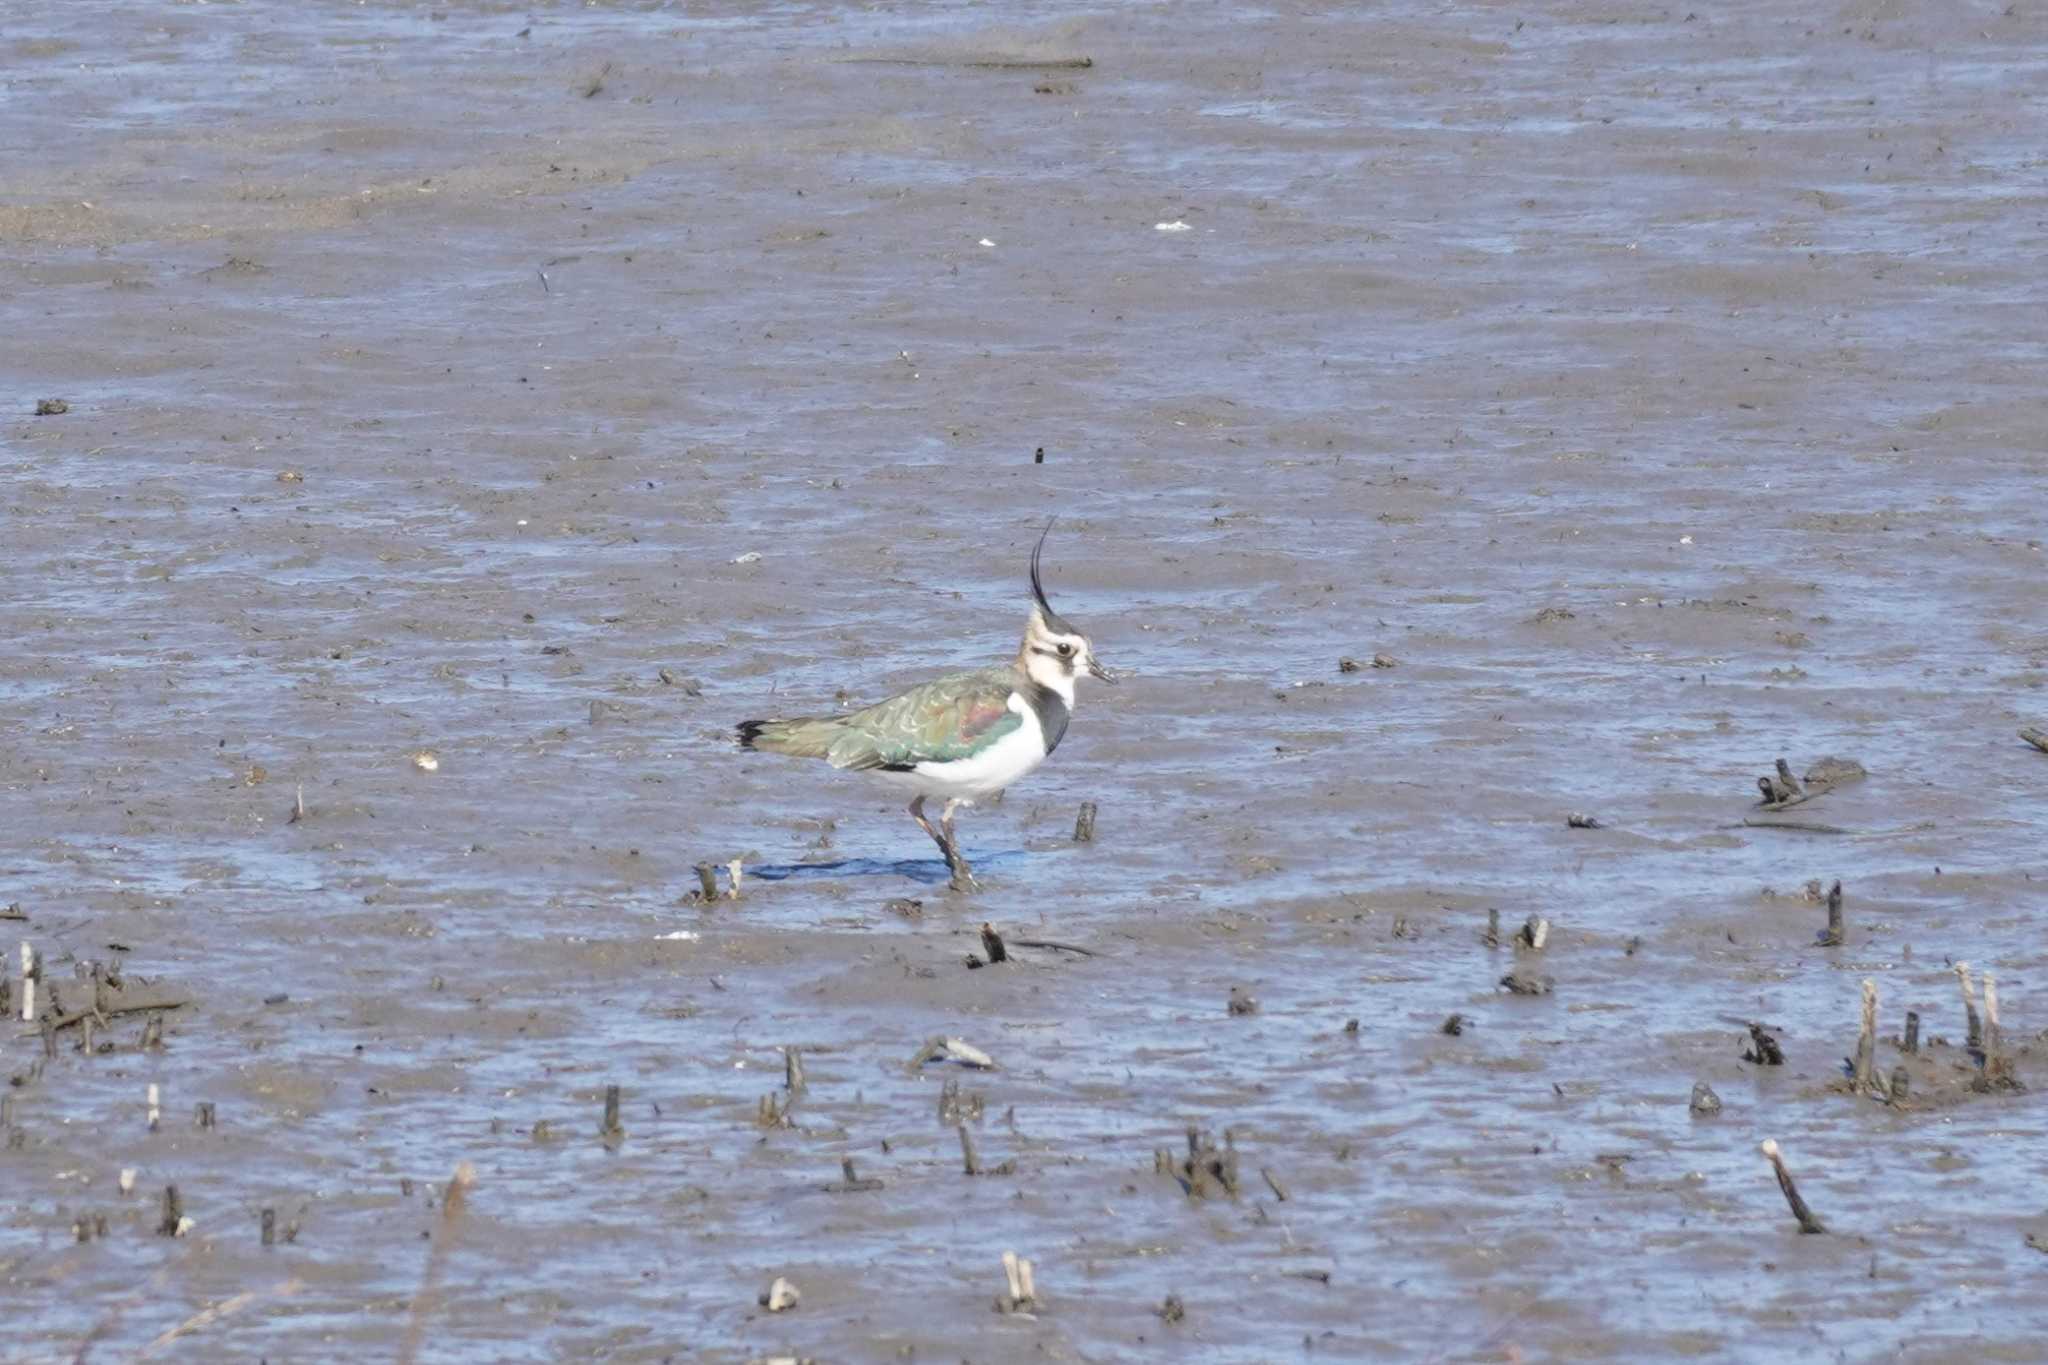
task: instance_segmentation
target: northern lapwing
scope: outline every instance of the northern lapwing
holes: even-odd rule
[[[1031,553],[1030,582],[1034,601],[1016,657],[1008,664],[942,677],[862,710],[843,715],[745,721],[736,728],[741,747],[792,756],[824,758],[835,768],[870,772],[914,793],[908,811],[944,854],[953,891],[969,892],[977,886],[955,836],[955,810],[1006,788],[1038,767],[1056,748],[1066,732],[1081,671],[1110,684],[1118,677],[1095,658],[1089,639],[1052,609],[1041,584],[1040,557],[1051,522]],[[924,814],[926,800],[945,798],[937,828]]]

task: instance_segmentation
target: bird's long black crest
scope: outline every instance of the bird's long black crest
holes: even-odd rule
[[[1043,547],[1056,518],[1050,518],[1032,553],[1030,564],[1030,580],[1034,597],[1048,624],[1057,630],[1068,633],[1079,633],[1051,607],[1043,587],[1040,567]]]

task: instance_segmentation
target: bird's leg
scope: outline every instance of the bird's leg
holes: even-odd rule
[[[909,806],[909,812],[928,836],[938,845],[945,858],[949,872],[956,872],[956,855],[950,841],[950,829],[945,835],[927,819],[924,812],[925,797],[921,795],[913,799]]]
[[[960,806],[972,802],[956,798],[948,800],[942,812],[941,825],[943,840],[952,874],[950,889],[957,892],[969,892],[979,889],[966,860],[960,851],[954,825],[955,810]]]

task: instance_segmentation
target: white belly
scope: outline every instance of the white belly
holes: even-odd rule
[[[1012,697],[1009,709],[1020,713],[1024,722],[986,750],[969,758],[939,763],[923,762],[908,771],[878,771],[877,775],[891,783],[925,796],[971,800],[999,792],[1035,769],[1046,757],[1042,730],[1034,710],[1020,697]]]

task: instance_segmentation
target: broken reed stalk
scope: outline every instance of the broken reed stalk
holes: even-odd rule
[[[1844,827],[1824,823],[1795,820],[1768,820],[1745,818],[1740,824],[1729,828],[1771,829],[1794,832],[1834,835],[1845,835],[1853,832]]]
[[[970,1132],[965,1125],[961,1124],[957,1128],[962,1154],[964,1173],[969,1176],[980,1175],[980,1166]]]
[[[981,926],[980,937],[990,965],[1004,962],[1008,960],[1007,948],[1001,936],[993,927],[991,923],[986,922]]]
[[[785,1051],[785,1086],[792,1101],[805,1092],[807,1086],[801,1054],[798,1049],[791,1047]]]
[[[1865,978],[1861,986],[1861,1021],[1853,1068],[1854,1087],[1859,1095],[1875,1089],[1874,1062],[1878,1006],[1878,989],[1874,979]]]
[[[1982,1032],[1982,1048],[1985,1057],[1984,1070],[1986,1077],[1994,1081],[2002,1079],[2009,1069],[2009,1062],[2003,1051],[1995,974],[1987,970],[1983,975],[1983,1000],[1984,1012]]]
[[[414,1365],[423,1341],[427,1318],[433,1307],[448,1256],[457,1241],[466,1204],[467,1191],[476,1183],[476,1173],[472,1162],[464,1160],[457,1165],[443,1194],[441,1220],[424,1267],[420,1287],[413,1298],[406,1333],[397,1358],[400,1365]]]
[[[602,1122],[600,1132],[601,1139],[608,1144],[617,1144],[625,1135],[619,1113],[621,1088],[616,1083],[606,1087]]]
[[[710,862],[701,862],[695,865],[695,871],[700,881],[700,897],[703,902],[710,903],[720,898],[715,869]]]
[[[1845,940],[1843,909],[1843,891],[1841,882],[1837,880],[1833,884],[1826,898],[1827,914],[1827,924],[1820,941],[1825,946],[1840,946]]]
[[[1759,1148],[1770,1162],[1780,1188],[1794,1217],[1798,1221],[1801,1234],[1821,1234],[1828,1231],[1803,1200],[1782,1157],[1779,1145],[1775,1139],[1765,1139]]]
[[[1908,1010],[1905,1017],[1905,1027],[1902,1050],[1909,1054],[1916,1054],[1919,1048],[1920,1015],[1915,1011]]]
[[[1775,771],[1782,786],[1792,795],[1801,795],[1805,792],[1799,781],[1794,775],[1786,759],[1781,755],[1775,762]]]
[[[175,1184],[165,1186],[162,1202],[162,1214],[157,1232],[161,1236],[176,1237],[184,1220],[181,1197]]]
[[[1073,835],[1073,842],[1093,842],[1098,807],[1094,801],[1083,801],[1080,806]]]
[[[1958,978],[1966,1012],[1967,1028],[1966,1046],[1973,1049],[1982,1049],[1982,1029],[1976,990],[1970,971],[1969,964],[1965,962],[1956,962],[1953,968]]]
[[[20,954],[22,973],[22,987],[21,1020],[25,1023],[33,1023],[35,1019],[35,998],[37,978],[37,962],[32,944],[25,940],[20,943]]]

